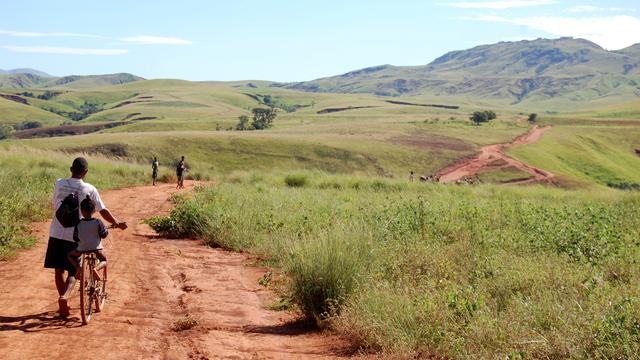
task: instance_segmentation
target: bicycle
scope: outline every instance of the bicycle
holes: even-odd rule
[[[80,296],[80,306],[82,322],[85,325],[89,323],[94,312],[96,313],[101,312],[104,308],[108,294],[106,290],[108,277],[108,266],[106,265],[100,269],[95,269],[100,260],[96,256],[94,251],[82,252],[80,259],[80,275],[78,279],[80,282],[79,290]],[[111,226],[110,229],[114,229],[119,228],[116,226]]]
[[[81,270],[79,279],[80,283],[80,308],[82,321],[85,325],[89,323],[94,312],[97,313],[103,310],[106,302],[107,294],[106,290],[107,286],[107,265],[100,269],[96,270],[96,266],[99,262],[94,252],[90,251],[81,254]]]

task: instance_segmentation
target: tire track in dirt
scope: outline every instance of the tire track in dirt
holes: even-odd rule
[[[13,260],[0,263],[0,285],[5,291],[0,300],[0,359],[48,359],[55,358],[84,359],[88,357],[107,359],[264,359],[345,358],[346,343],[335,336],[308,329],[295,324],[296,314],[266,310],[265,306],[275,300],[275,295],[257,283],[266,270],[248,265],[252,261],[248,256],[205,247],[197,240],[171,240],[159,238],[148,226],[139,222],[144,219],[165,213],[171,208],[170,196],[176,192],[174,185],[162,184],[156,187],[147,186],[105,192],[101,195],[115,215],[129,222],[130,228],[124,232],[112,230],[111,239],[104,243],[110,266],[109,297],[104,311],[95,315],[90,325],[82,326],[78,311],[77,287],[71,300],[72,314],[67,320],[57,317],[57,295],[53,279],[53,270],[42,268],[49,222],[34,224],[33,229],[38,241],[33,248],[23,251]],[[198,320],[198,325],[191,329],[178,332],[172,330],[174,323],[187,315]]]
[[[546,126],[542,127],[534,126],[529,132],[519,137],[510,143],[488,145],[481,147],[480,154],[472,158],[465,159],[441,170],[436,175],[442,183],[451,183],[471,176],[475,176],[483,170],[489,167],[491,163],[499,161],[505,164],[501,167],[512,167],[530,174],[530,178],[508,182],[512,184],[537,183],[552,183],[554,178],[552,173],[542,169],[528,165],[505,154],[503,150],[516,146],[530,144],[536,142],[552,126]]]

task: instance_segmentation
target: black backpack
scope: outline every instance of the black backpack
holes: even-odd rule
[[[79,199],[74,191],[65,197],[56,211],[55,215],[60,224],[65,228],[74,227],[80,222],[79,209]]]

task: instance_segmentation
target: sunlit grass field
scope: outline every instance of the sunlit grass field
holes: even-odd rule
[[[508,153],[524,162],[550,171],[566,181],[566,184],[573,187],[593,183],[604,185],[624,182],[631,183],[640,183],[640,157],[634,150],[640,148],[640,123],[634,122],[627,124],[608,125],[601,122],[595,123],[572,121],[569,125],[562,122],[553,123],[554,127],[544,135],[540,141],[531,145],[513,148]]]
[[[300,172],[275,177],[257,172],[232,174],[210,187],[200,189],[192,199],[177,199],[177,207],[169,218],[152,219],[151,224],[164,235],[200,237],[210,245],[251,252],[271,265],[285,270],[287,277],[283,303],[292,303],[309,317],[351,339],[357,345],[393,358],[431,355],[440,358],[568,358],[633,359],[640,350],[640,275],[637,264],[639,257],[640,195],[613,190],[569,192],[540,186],[524,187],[429,185],[365,177],[327,175],[320,172]]]

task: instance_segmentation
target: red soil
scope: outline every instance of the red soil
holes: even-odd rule
[[[55,289],[53,271],[42,267],[48,233],[48,222],[34,224],[34,234],[37,238],[36,247],[20,252],[14,260],[0,263],[0,282],[3,292],[0,302],[0,359],[166,359],[266,359],[343,358],[344,340],[295,323],[297,314],[267,310],[265,306],[275,300],[275,295],[257,283],[267,270],[250,265],[251,258],[246,255],[206,247],[198,240],[171,240],[160,238],[141,220],[167,212],[171,206],[169,199],[176,191],[174,185],[162,184],[155,187],[148,186],[103,192],[103,198],[115,215],[129,222],[130,228],[125,231],[114,231],[104,243],[110,269],[109,296],[104,311],[95,315],[89,325],[83,327],[79,318],[77,290],[70,300],[71,316],[65,320],[57,316],[57,293]],[[198,320],[198,325],[191,329],[179,332],[172,330],[173,324],[188,314]]]
[[[543,183],[551,183],[554,177],[552,173],[523,163],[508,156],[504,152],[504,150],[511,147],[533,143],[539,140],[543,133],[551,128],[550,126],[540,127],[534,126],[528,133],[519,137],[511,143],[503,144],[497,144],[481,147],[480,154],[472,158],[466,159],[439,171],[437,174],[440,182],[448,183],[455,182],[462,179],[476,175],[498,160],[502,163],[504,167],[512,167],[529,173],[532,176],[526,179],[521,179],[513,183],[530,183],[534,182]]]

